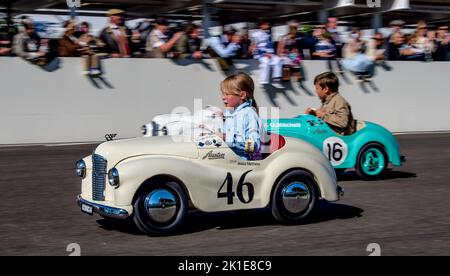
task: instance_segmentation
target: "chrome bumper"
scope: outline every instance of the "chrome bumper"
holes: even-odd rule
[[[339,197],[343,197],[345,193],[345,189],[343,187],[339,186],[338,185],[337,190]]]
[[[85,204],[92,207],[94,213],[96,213],[106,217],[114,218],[119,219],[125,219],[129,217],[130,216],[128,212],[126,210],[119,208],[110,207],[90,202],[82,198],[80,194],[77,197],[77,203],[80,208],[82,204]]]

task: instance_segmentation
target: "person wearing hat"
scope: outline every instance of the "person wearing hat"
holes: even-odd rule
[[[146,45],[147,56],[151,58],[165,58],[167,53],[172,49],[183,34],[183,32],[176,32],[173,36],[169,40],[166,34],[168,30],[168,22],[163,18],[157,18],[155,23],[155,27],[150,34],[147,40]]]
[[[112,9],[107,12],[107,16],[109,17],[109,25],[104,29],[102,31],[100,35],[100,39],[104,45],[102,51],[109,54],[113,58],[117,58],[130,57],[132,53],[133,43],[131,39],[131,31],[125,26],[124,21],[125,11],[118,9]]]

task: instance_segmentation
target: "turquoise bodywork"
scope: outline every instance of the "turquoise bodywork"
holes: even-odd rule
[[[318,148],[328,157],[335,169],[346,169],[355,167],[360,150],[369,143],[379,143],[385,151],[390,163],[395,166],[401,166],[402,163],[400,153],[399,145],[396,138],[392,134],[392,133],[383,127],[374,123],[369,122],[365,122],[365,127],[353,134],[348,136],[343,136],[336,133],[322,120],[310,115],[302,115],[297,117],[288,119],[277,119],[267,120],[263,122],[265,129],[269,132],[300,139],[309,142]]]

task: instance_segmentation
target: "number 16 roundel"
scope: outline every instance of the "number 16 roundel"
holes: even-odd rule
[[[348,153],[348,147],[346,143],[341,139],[337,137],[331,137],[326,139],[323,143],[323,152],[325,155],[329,160],[333,166],[338,166],[342,164],[346,160]]]

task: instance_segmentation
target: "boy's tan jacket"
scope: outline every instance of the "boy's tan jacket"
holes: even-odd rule
[[[356,130],[356,123],[354,119],[351,111],[351,107],[349,104],[339,93],[336,92],[329,95],[322,104],[321,109],[326,113],[322,118],[334,131],[342,135],[349,135],[353,134]]]

